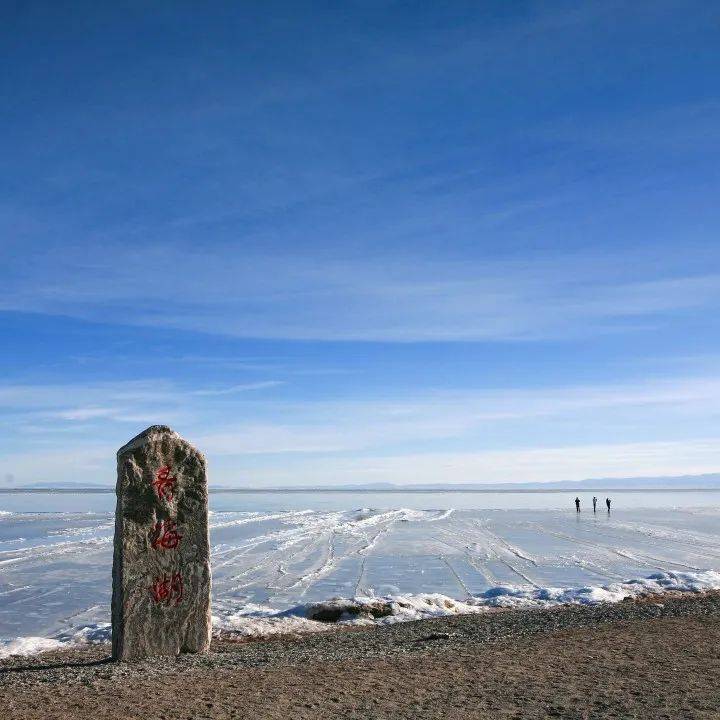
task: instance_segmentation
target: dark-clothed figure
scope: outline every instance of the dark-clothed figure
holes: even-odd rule
[[[597,501],[597,497],[593,497],[592,501],[593,505],[593,512],[596,512]]]
[[[606,504],[608,512],[610,512],[611,506],[611,502],[610,498],[606,498]]]
[[[576,497],[575,499],[576,511],[579,512],[580,512],[580,501],[579,497]]]

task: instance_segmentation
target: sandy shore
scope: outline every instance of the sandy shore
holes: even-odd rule
[[[384,627],[251,642],[215,641],[211,654],[120,665],[109,661],[107,645],[0,661],[0,707],[6,720],[97,718],[107,719],[254,718],[524,718],[720,718],[720,593],[681,597],[662,597],[590,608],[564,607],[547,610],[501,612],[421,621]]]

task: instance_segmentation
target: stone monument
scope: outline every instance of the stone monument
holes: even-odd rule
[[[203,455],[167,426],[155,425],[144,430],[117,452],[117,504],[115,525],[112,608],[112,653],[116,660],[133,660],[154,656],[207,651],[210,641],[210,576],[206,464]]]

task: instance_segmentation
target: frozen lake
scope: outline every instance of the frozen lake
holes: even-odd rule
[[[220,494],[212,496],[211,535],[215,622],[231,626],[237,619],[270,616],[308,602],[340,597],[438,594],[466,602],[500,586],[530,592],[550,588],[579,588],[605,585],[661,573],[694,573],[720,568],[720,492],[614,493],[613,512],[606,513],[601,495],[597,515],[588,506],[592,494],[583,494],[583,512],[576,513],[572,504],[574,493],[348,493]],[[114,498],[111,494],[64,495],[0,495],[0,640],[6,643],[19,637],[73,637],[79,628],[102,629],[109,620]]]

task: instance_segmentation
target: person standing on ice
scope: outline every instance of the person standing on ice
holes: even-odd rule
[[[608,512],[609,514],[611,507],[611,502],[610,498],[606,498],[606,504]]]
[[[579,497],[576,497],[575,500],[576,512],[580,512],[580,501]]]
[[[596,510],[597,502],[597,497],[594,496],[592,500],[593,506],[593,511],[595,514]]]

